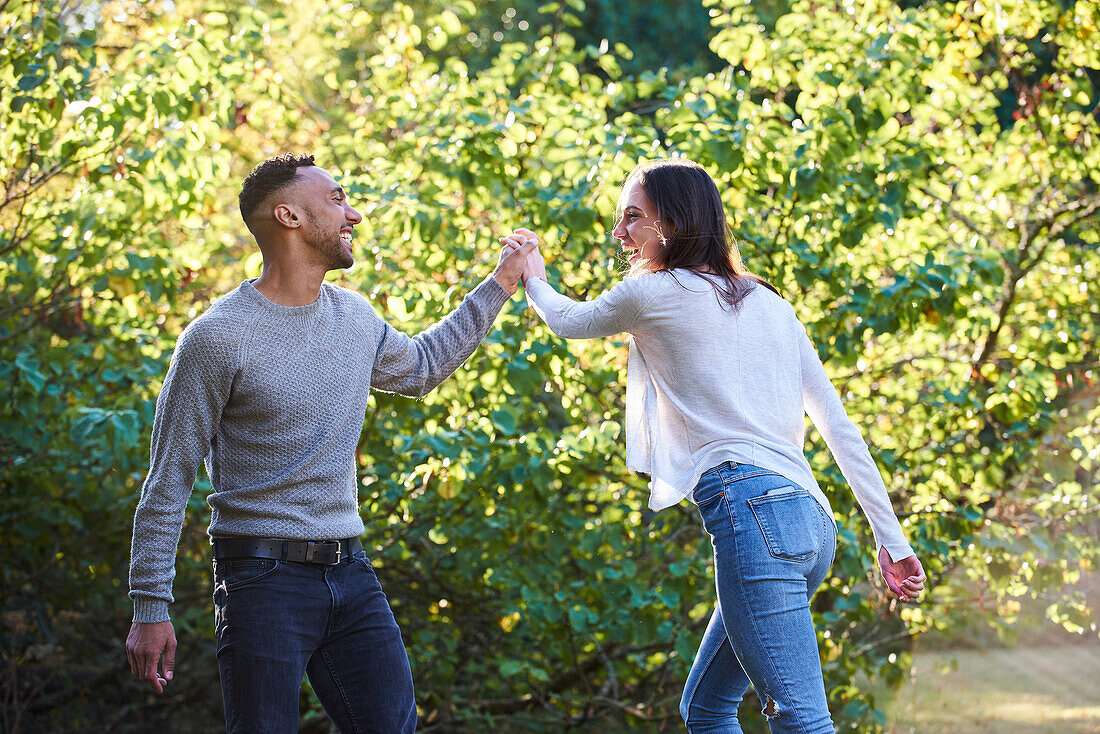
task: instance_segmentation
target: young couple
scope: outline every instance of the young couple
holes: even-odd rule
[[[831,565],[836,543],[835,520],[803,454],[805,414],[810,414],[871,522],[881,571],[890,591],[904,601],[917,600],[926,578],[895,517],[880,474],[791,307],[769,284],[745,271],[730,236],[718,190],[703,168],[681,159],[641,165],[626,179],[614,235],[629,255],[630,276],[591,302],[574,302],[548,284],[535,232],[521,228],[505,238],[496,269],[447,318],[413,338],[390,327],[360,295],[324,282],[325,272],[353,265],[352,230],[362,220],[337,182],[308,156],[284,156],[265,161],[248,176],[239,197],[242,216],[264,255],[263,273],[218,301],[180,335],[157,405],[149,470],[135,516],[130,579],[135,615],[126,646],[132,672],[160,692],[172,677],[176,641],[168,613],[178,538],[198,464],[205,459],[214,490],[210,495],[217,652],[228,732],[296,732],[299,688],[304,673],[341,732],[413,732],[416,712],[409,661],[388,603],[361,545],[354,460],[371,388],[421,397],[454,372],[477,347],[522,277],[529,302],[557,335],[572,339],[631,333],[626,402],[627,466],[651,475],[651,508],[658,510],[687,499],[696,504],[714,546],[717,601],[686,684],[680,710],[690,732],[738,732],[737,707],[750,683],[758,693],[772,732],[832,732],[809,602]]]

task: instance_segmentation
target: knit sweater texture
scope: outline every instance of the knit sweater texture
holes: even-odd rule
[[[184,330],[177,342],[157,404],[151,439],[150,467],[135,515],[130,574],[135,623],[168,621],[176,554],[187,502],[203,459],[212,484],[210,535],[319,540],[358,537],[365,529],[358,512],[355,452],[362,431],[370,388],[417,397],[425,395],[451,374],[475,351],[510,294],[490,276],[442,321],[413,338],[387,325],[360,294],[324,282],[316,302],[296,308],[271,303],[248,280],[216,303]]]
[[[882,478],[857,427],[852,423],[802,324],[787,301],[764,287],[756,286],[733,311],[720,301],[709,279],[687,269],[626,278],[592,301],[578,302],[560,294],[542,279],[526,282],[527,300],[557,335],[568,338],[595,338],[626,332],[632,335],[628,365],[625,426],[628,469],[650,474],[650,509],[660,510],[689,498],[703,471],[726,461],[756,465],[775,472],[808,490],[832,517],[829,502],[816,481],[804,453],[806,414],[821,434],[869,520],[877,541],[896,561],[914,554],[894,513]]]

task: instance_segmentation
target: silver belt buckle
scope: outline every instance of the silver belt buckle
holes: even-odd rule
[[[339,541],[328,541],[318,542],[308,541],[305,558],[305,562],[332,566],[339,565],[341,556]],[[325,551],[333,549],[335,546],[335,557],[333,561],[322,562],[315,559],[315,555],[318,549]]]

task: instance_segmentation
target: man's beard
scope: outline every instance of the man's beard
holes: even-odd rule
[[[338,230],[334,232],[326,232],[312,212],[306,207],[305,212],[310,228],[309,232],[306,238],[307,243],[318,255],[322,260],[327,270],[343,269],[351,267],[354,263],[354,257],[344,249],[344,243]]]

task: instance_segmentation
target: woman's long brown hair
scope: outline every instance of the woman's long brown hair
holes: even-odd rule
[[[696,273],[709,273],[719,276],[720,282],[707,278],[712,283],[721,301],[734,310],[757,283],[779,294],[778,290],[764,279],[749,272],[745,267],[727,222],[721,197],[714,181],[700,165],[687,159],[666,159],[639,165],[631,172],[623,186],[635,179],[656,208],[661,246],[657,256],[639,264],[634,271],[642,273],[688,269]]]

